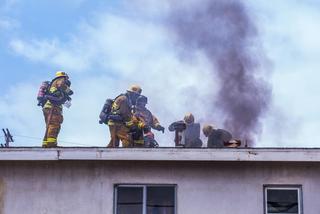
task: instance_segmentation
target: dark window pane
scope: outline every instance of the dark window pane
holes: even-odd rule
[[[143,210],[142,206],[143,204],[143,188],[141,187],[118,187],[117,190],[117,214],[142,214]]]
[[[287,213],[298,214],[298,190],[288,190],[272,189],[268,189],[267,192],[267,205],[268,213]]]
[[[147,214],[174,214],[175,206],[175,188],[173,187],[147,187]]]

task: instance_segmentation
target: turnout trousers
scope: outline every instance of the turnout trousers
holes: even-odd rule
[[[46,125],[46,129],[43,141],[42,147],[48,148],[53,147],[57,147],[57,138],[60,131],[61,125],[63,121],[62,109],[58,106],[53,106],[50,108],[43,108],[43,113]]]
[[[121,140],[123,148],[124,147],[130,147],[132,146],[131,139],[129,133],[129,128],[124,125],[125,124],[119,123],[112,123],[114,124],[109,124],[109,128],[110,134],[111,139],[107,147],[119,147],[119,141]]]

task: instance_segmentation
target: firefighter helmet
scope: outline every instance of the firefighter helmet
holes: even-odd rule
[[[126,91],[136,93],[137,94],[141,94],[142,90],[140,86],[138,85],[133,85]]]
[[[195,121],[193,114],[191,113],[187,113],[184,118],[184,121],[188,124],[194,123],[194,119]]]
[[[68,75],[63,71],[57,71],[56,73],[56,77],[68,77]]]
[[[204,135],[207,137],[208,137],[214,128],[214,126],[210,125],[206,124],[208,125],[204,125],[202,130]]]

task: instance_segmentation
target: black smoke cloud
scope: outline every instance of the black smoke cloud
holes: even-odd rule
[[[198,51],[202,51],[212,64],[213,77],[219,79],[213,79],[212,84],[219,82],[220,88],[217,96],[211,109],[213,111],[218,108],[223,115],[224,121],[214,121],[218,124],[231,131],[234,137],[242,139],[247,139],[253,146],[253,141],[257,135],[261,132],[261,118],[268,109],[269,104],[271,100],[271,88],[264,78],[265,73],[263,64],[267,61],[264,56],[263,51],[259,43],[258,32],[244,4],[239,0],[210,0],[197,2],[190,6],[182,5],[182,3],[171,3],[171,10],[168,21],[168,25],[171,32],[174,36],[181,50],[189,52]]]

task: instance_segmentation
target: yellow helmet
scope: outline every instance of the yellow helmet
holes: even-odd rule
[[[63,71],[57,71],[56,73],[56,77],[67,77],[68,75]]]
[[[138,85],[132,85],[127,91],[139,94],[141,94],[142,90],[140,86]]]
[[[188,124],[194,123],[194,119],[195,121],[193,114],[191,113],[187,113],[184,118],[184,121]]]

